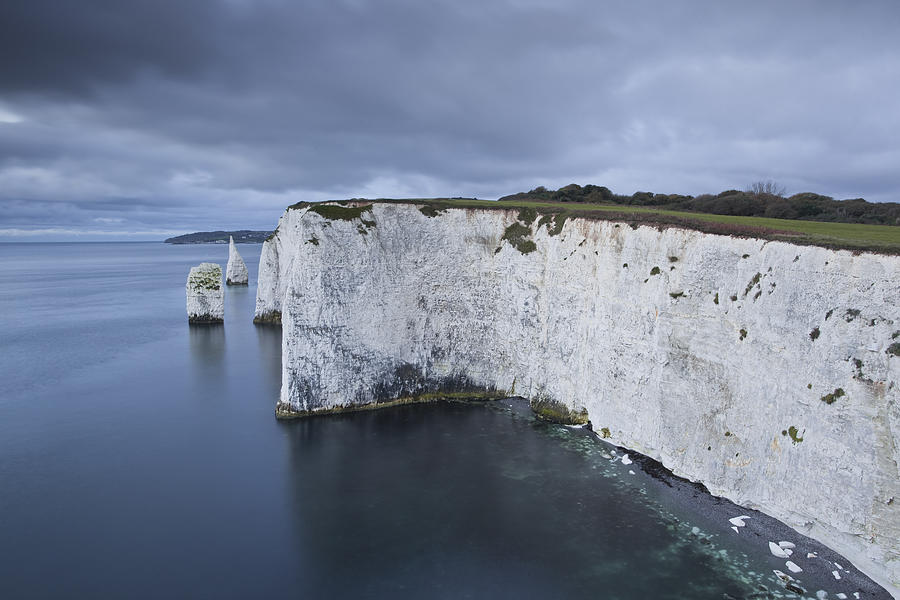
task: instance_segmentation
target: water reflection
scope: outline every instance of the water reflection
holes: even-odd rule
[[[282,363],[281,359],[282,353],[282,330],[280,326],[266,325],[255,325],[259,353],[258,353],[265,385],[269,388],[269,384],[275,389],[268,395],[273,398],[277,398],[280,392]]]
[[[740,597],[747,589],[679,534],[673,522],[633,498],[634,490],[598,473],[589,457],[564,446],[529,419],[519,419],[489,406],[437,404],[301,420],[283,424],[291,452],[287,466],[295,535],[309,596],[389,598],[448,597],[594,598],[598,596],[624,598],[721,598],[724,591]]]
[[[249,286],[226,285],[225,296],[225,317],[227,322],[238,321],[242,321],[252,319],[252,313],[255,297],[255,288],[251,293]]]
[[[203,377],[221,376],[225,354],[225,326],[221,324],[189,324],[189,345],[192,365],[201,372]]]

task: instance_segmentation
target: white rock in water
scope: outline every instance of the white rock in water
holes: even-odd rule
[[[622,457],[621,462],[625,465],[633,464],[631,463],[633,462],[628,455],[629,454],[624,454]]]
[[[222,284],[222,273],[220,265],[212,263],[202,263],[198,266],[192,267],[188,276],[186,284],[186,300],[188,319],[190,323],[222,323],[224,319],[224,290]]]
[[[735,533],[739,533],[739,530],[737,526],[731,526],[731,529],[734,530]]]
[[[802,568],[801,568],[793,562],[791,561],[786,561],[785,565],[791,572],[796,573],[802,572]]]
[[[226,271],[226,283],[229,285],[248,285],[248,271],[244,262],[236,247],[232,237],[230,235],[229,242],[229,256]]]
[[[837,593],[836,596],[838,599],[839,600],[845,600],[848,598],[846,594],[842,593]]]
[[[900,324],[900,257],[661,227],[570,217],[534,216],[518,209],[435,208],[418,204],[350,203],[343,205],[301,205],[284,212],[275,235],[261,248],[256,320],[283,323],[282,386],[276,414],[289,417],[450,393],[500,397],[550,398],[573,408],[583,403],[595,430],[615,431],[615,442],[659,461],[678,476],[705,484],[712,494],[757,508],[836,550],[882,585],[900,587],[900,525],[896,505],[876,500],[900,496],[897,449],[900,445],[900,359],[887,351]],[[862,360],[865,379],[859,377],[846,358]],[[844,392],[831,405],[820,399],[838,389]]]
[[[741,516],[730,518],[729,521],[732,525],[739,527],[743,527],[747,524],[744,521],[752,518],[745,515],[741,515]]]
[[[778,544],[781,548],[786,549],[793,549],[796,547],[794,543],[787,541],[779,541]]]
[[[832,571],[832,574],[836,580],[840,580],[841,579],[841,575],[840,574],[837,570],[833,570],[835,571]]]
[[[781,558],[788,558],[790,555],[785,552],[779,545],[775,543],[770,541],[769,546],[770,552],[775,556]]]

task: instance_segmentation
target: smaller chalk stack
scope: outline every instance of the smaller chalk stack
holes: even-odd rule
[[[229,256],[226,271],[226,285],[248,285],[248,271],[244,262],[237,250],[232,236],[229,239]]]
[[[224,290],[222,284],[222,271],[220,265],[213,263],[203,263],[190,269],[186,285],[186,303],[189,323],[200,324],[209,324],[224,323]]]

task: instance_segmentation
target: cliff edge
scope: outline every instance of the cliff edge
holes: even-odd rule
[[[262,249],[255,321],[283,323],[283,371],[278,416],[297,416],[447,396],[516,396],[561,403],[575,411],[585,408],[594,428],[613,442],[655,458],[681,476],[704,483],[712,493],[765,512],[837,550],[897,596],[900,573],[900,257],[851,252],[678,229],[538,215],[528,210],[439,209],[413,204],[302,205],[288,210]]]

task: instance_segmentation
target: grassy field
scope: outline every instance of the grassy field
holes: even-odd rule
[[[900,226],[851,224],[722,215],[676,211],[624,205],[614,205],[520,201],[498,201],[452,198],[432,198],[428,199],[379,199],[374,202],[426,204],[434,207],[479,208],[494,210],[532,208],[541,214],[566,214],[570,216],[604,220],[624,221],[629,223],[690,228],[710,233],[787,241],[794,243],[860,251],[869,251],[888,254],[900,254]]]

